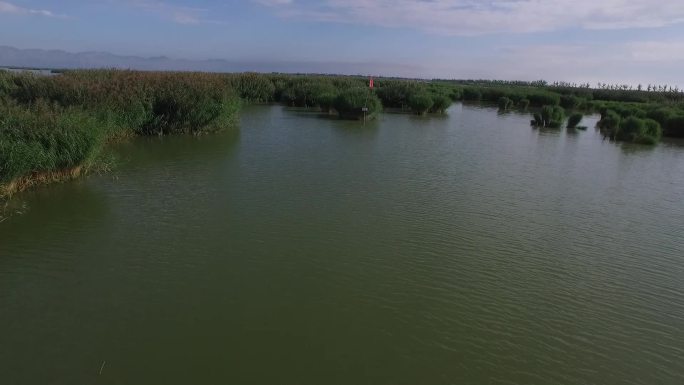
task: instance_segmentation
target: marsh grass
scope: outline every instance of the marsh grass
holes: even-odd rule
[[[0,74],[0,186],[0,194],[7,195],[35,184],[72,178],[92,170],[101,158],[102,151],[107,143],[136,135],[162,135],[182,133],[199,134],[217,131],[233,126],[237,123],[240,101],[224,76],[211,74],[149,73],[130,71],[69,71],[60,76],[40,77],[27,74],[14,75]]]
[[[336,113],[341,119],[362,119],[364,105],[369,109],[365,117],[372,119],[385,107],[416,114],[445,113],[454,100],[497,103],[503,111],[517,106],[525,111],[528,107],[541,108],[533,117],[532,124],[539,127],[560,128],[565,120],[565,107],[575,112],[568,118],[568,127],[580,129],[581,115],[592,111],[601,112],[600,130],[615,140],[649,144],[656,143],[663,135],[684,137],[684,92],[667,92],[663,86],[656,91],[578,87],[566,85],[549,85],[545,82],[463,81],[431,81],[377,78],[375,91],[369,91],[367,78],[351,76],[262,74],[254,73],[231,74],[152,72],[109,70],[63,71],[59,76],[44,77],[31,74],[0,71],[0,194],[7,194],[35,183],[67,179],[110,164],[102,158],[106,144],[139,135],[204,134],[229,128],[237,125],[241,103],[266,103],[278,101],[286,105],[318,109],[332,116]]]
[[[350,120],[360,120],[364,118],[373,120],[382,109],[382,103],[375,93],[366,88],[350,88],[340,92],[334,101],[333,106],[338,113],[340,118]],[[369,109],[364,114],[363,108]]]
[[[572,129],[577,128],[577,127],[582,120],[583,118],[583,114],[579,113],[572,113],[568,119],[567,127]]]

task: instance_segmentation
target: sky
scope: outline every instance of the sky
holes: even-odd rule
[[[0,0],[0,44],[21,48],[59,49],[71,52],[100,51],[121,55],[160,56],[198,60],[209,59],[262,62],[316,62],[361,64],[372,74],[434,78],[532,80],[567,81],[571,82],[684,85],[684,0],[311,0],[54,0]]]

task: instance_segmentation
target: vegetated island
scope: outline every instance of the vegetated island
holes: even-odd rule
[[[204,134],[236,126],[242,103],[281,103],[291,106],[312,108],[347,119],[372,119],[385,107],[420,115],[443,114],[454,101],[497,103],[501,110],[530,110],[532,126],[553,128],[586,129],[579,125],[585,113],[599,112],[602,116],[598,126],[606,137],[619,141],[654,144],[663,136],[684,137],[684,92],[666,86],[630,87],[601,84],[597,87],[565,83],[485,81],[481,80],[416,80],[389,78],[375,79],[375,89],[370,90],[367,78],[358,76],[302,75],[243,73],[238,74],[151,72],[116,70],[66,70],[55,76],[44,76],[20,72],[0,71],[0,198],[37,184],[73,178],[101,166],[102,149],[111,142],[138,135]],[[566,120],[566,111],[572,112]]]

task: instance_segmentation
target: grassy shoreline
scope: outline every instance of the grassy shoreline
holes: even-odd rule
[[[200,135],[234,127],[237,123],[241,103],[280,103],[290,106],[313,108],[343,119],[373,118],[384,108],[418,115],[443,114],[454,101],[495,103],[502,111],[534,109],[532,125],[551,128],[579,127],[583,114],[597,112],[601,114],[600,128],[605,136],[614,140],[652,145],[658,142],[661,136],[684,137],[684,93],[668,90],[664,87],[633,90],[622,87],[591,89],[587,85],[547,84],[543,82],[450,81],[438,80],[428,81],[382,78],[375,79],[375,90],[370,90],[365,77],[316,75],[183,73],[110,70],[76,70],[49,77],[0,71],[0,198],[36,185],[70,179],[86,173],[94,167],[108,143],[133,136],[187,134]]]
[[[62,182],[78,178],[88,173],[87,168],[84,166],[80,165],[67,169],[43,172],[38,172],[20,177],[13,180],[0,186],[0,198],[8,198],[15,194],[26,190],[32,187],[44,184]]]

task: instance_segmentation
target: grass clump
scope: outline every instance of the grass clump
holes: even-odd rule
[[[98,157],[105,144],[112,139],[133,135],[163,135],[181,133],[197,134],[221,130],[236,124],[241,101],[231,87],[226,86],[226,77],[218,74],[168,73],[96,70],[92,71],[68,71],[58,76],[42,77],[29,74],[7,74],[0,70],[0,185],[5,194],[40,180],[46,181],[57,180],[88,170]]]
[[[578,127],[579,123],[581,123],[581,122],[583,118],[583,114],[579,113],[572,113],[568,119],[567,128],[569,128],[573,129]]]
[[[649,119],[642,119],[632,116],[631,116],[621,122],[618,129],[613,134],[614,140],[645,144],[655,144],[659,141],[662,134],[662,130],[660,126],[656,121]]]
[[[533,114],[534,119],[530,122],[534,126],[548,128],[560,128],[565,118],[565,112],[562,107],[558,106],[547,105],[542,108],[540,112]]]
[[[6,186],[20,178],[28,176],[37,176],[52,172],[68,172],[77,168],[87,168],[92,165],[102,149],[106,135],[113,130],[111,126],[114,122],[99,119],[95,116],[79,108],[65,108],[40,100],[28,107],[6,102],[0,106],[0,184]]]
[[[446,113],[446,110],[452,105],[452,100],[449,96],[441,94],[437,94],[432,97],[433,103],[432,107],[430,108],[429,112],[434,113],[442,114]]]
[[[612,110],[607,110],[602,112],[602,118],[599,122],[599,126],[604,134],[614,140],[628,142],[653,145],[659,142],[663,134],[663,130],[659,122],[653,119],[647,118],[641,118],[635,115],[628,116],[624,119],[616,112]]]
[[[382,104],[379,98],[367,88],[351,88],[341,92],[334,100],[334,107],[341,119],[356,120],[360,120],[364,118],[364,113],[363,109],[365,106],[368,110],[365,114],[365,119],[373,119],[382,109]]]
[[[498,103],[499,110],[504,111],[506,111],[510,109],[514,106],[514,104],[513,100],[505,96],[503,96],[499,98]]]
[[[419,92],[410,96],[409,101],[409,105],[413,113],[417,115],[424,115],[433,107],[434,103],[432,97],[429,93],[425,92]]]
[[[530,100],[526,98],[522,98],[518,103],[520,109],[522,110],[526,110],[529,108],[530,104]]]

